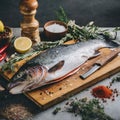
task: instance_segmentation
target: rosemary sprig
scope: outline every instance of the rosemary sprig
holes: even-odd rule
[[[57,20],[67,23],[68,23],[69,20],[62,6],[61,5],[58,11],[56,11]]]
[[[105,38],[106,39],[110,39],[108,40],[112,39],[112,40],[116,38],[117,33],[115,33],[119,30],[120,30],[118,27],[116,30],[116,28],[111,31],[108,29],[102,29],[96,26],[95,25],[93,21],[89,22],[86,26],[83,26],[81,27],[76,24],[75,21],[70,20],[67,25],[68,25],[68,29],[69,35],[70,33],[74,40],[75,39],[82,41],[86,41],[90,39],[97,39],[97,38],[101,39]]]
[[[20,54],[16,53],[12,54],[8,61],[2,65],[1,70],[3,72],[6,70],[13,72],[14,72],[14,69],[16,65],[14,64],[17,62],[31,56],[34,54],[37,54],[38,52],[39,51],[34,52],[36,51],[32,52],[31,52],[24,54]]]

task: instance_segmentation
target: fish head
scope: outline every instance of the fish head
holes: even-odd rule
[[[8,85],[8,89],[11,94],[18,94],[22,93],[27,92],[36,88],[42,84],[47,72],[47,71],[46,67],[39,65],[31,67],[30,67],[23,69],[16,74],[12,79],[10,83]]]

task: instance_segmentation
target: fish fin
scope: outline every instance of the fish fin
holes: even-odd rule
[[[63,60],[59,62],[49,69],[48,72],[51,73],[56,71],[62,68],[64,64],[64,60]]]
[[[89,58],[88,60],[89,60],[96,57],[100,55],[101,54],[98,50],[96,51],[95,51],[94,55]]]

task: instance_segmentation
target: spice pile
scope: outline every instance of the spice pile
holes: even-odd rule
[[[9,120],[32,120],[31,116],[32,118],[32,114],[23,106],[19,104],[13,104],[5,108],[5,110],[3,112],[3,116]]]
[[[112,90],[108,88],[105,86],[98,86],[94,88],[93,87],[92,92],[93,96],[100,98],[110,98],[112,95]]]
[[[117,80],[120,81],[120,78],[118,77],[115,78],[111,81],[113,82],[109,82],[111,83],[107,86],[103,86],[103,85],[95,87],[96,88],[93,88],[91,92],[93,96],[100,99],[104,102],[107,102],[107,99],[111,99],[113,102],[117,96],[118,98],[119,92],[117,89],[118,88],[111,89],[113,88],[111,88],[113,83]]]

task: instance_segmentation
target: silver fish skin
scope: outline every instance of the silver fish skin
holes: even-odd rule
[[[62,45],[49,49],[30,60],[27,63],[23,65],[19,71],[15,74],[8,85],[9,92],[12,94],[17,94],[33,90],[44,85],[50,84],[62,80],[67,77],[77,72],[82,64],[86,62],[89,58],[93,57],[98,49],[105,47],[110,47],[110,46],[106,41],[102,40],[88,40],[90,41],[83,42],[79,42],[75,44],[71,45]]]

